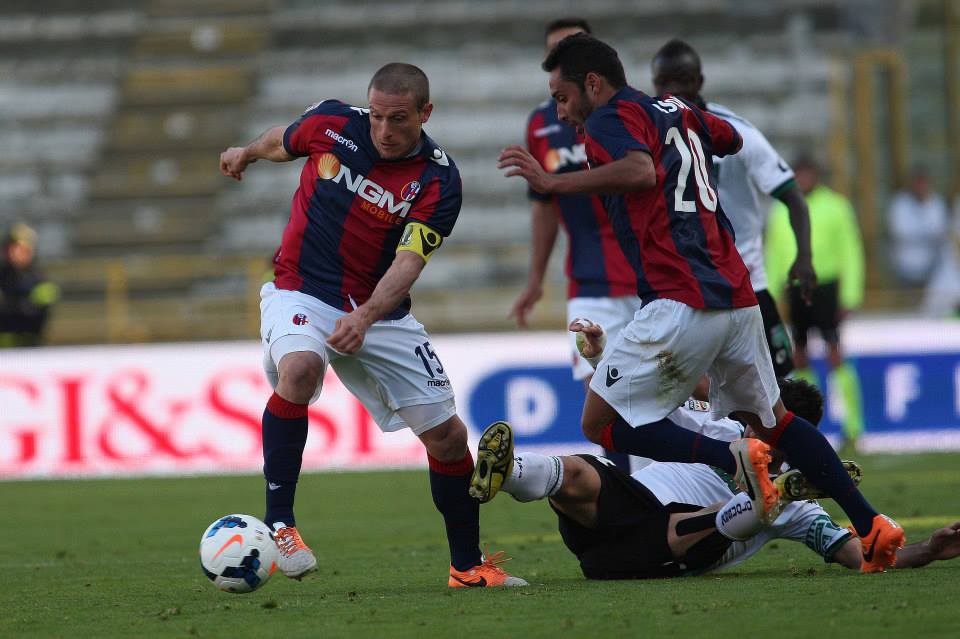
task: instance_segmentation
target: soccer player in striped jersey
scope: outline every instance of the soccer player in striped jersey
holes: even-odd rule
[[[785,377],[794,368],[790,339],[769,290],[764,262],[763,240],[765,224],[771,207],[771,198],[776,198],[787,207],[796,242],[796,258],[789,269],[791,282],[807,301],[811,300],[816,281],[811,252],[809,211],[803,195],[797,185],[793,171],[756,127],[727,108],[715,103],[707,103],[700,94],[704,81],[699,56],[692,46],[680,40],[671,40],[658,51],[652,61],[653,83],[658,95],[673,94],[695,104],[702,110],[725,120],[735,127],[743,142],[741,150],[737,154],[713,158],[717,173],[718,196],[735,232],[735,244],[747,268],[763,319],[765,334],[777,377]]]
[[[317,567],[316,559],[296,528],[293,505],[308,430],[307,407],[319,397],[327,366],[332,365],[340,380],[363,404],[384,432],[410,428],[426,446],[432,497],[445,522],[451,557],[448,586],[458,587],[527,585],[525,581],[507,574],[497,564],[497,555],[484,559],[479,547],[479,507],[467,492],[474,463],[467,446],[467,429],[457,414],[450,382],[423,326],[410,313],[409,289],[456,222],[462,199],[460,174],[449,155],[421,130],[432,113],[427,75],[413,65],[392,62],[375,73],[368,87],[369,108],[359,108],[333,99],[314,104],[291,126],[271,128],[251,144],[226,150],[220,157],[221,172],[240,181],[249,164],[261,159],[282,163],[306,157],[281,245],[274,258],[276,278],[261,289],[261,330],[265,371],[275,391],[266,406],[262,423],[266,501],[265,522],[274,529],[280,552],[279,569],[297,580]]]
[[[589,171],[550,175],[523,147],[508,147],[500,156],[499,167],[508,169],[506,176],[522,176],[534,190],[546,193],[600,193],[628,261],[637,275],[641,311],[602,354],[583,410],[582,425],[586,437],[606,448],[663,461],[704,462],[734,473],[767,521],[775,519],[780,496],[766,473],[770,445],[781,449],[791,466],[800,470],[843,508],[864,540],[863,572],[882,571],[892,563],[904,539],[902,527],[874,510],[858,490],[825,437],[807,421],[783,408],[748,270],[735,249],[732,228],[721,207],[710,165],[711,158],[738,152],[742,141],[734,126],[677,97],[654,98],[629,87],[616,50],[589,35],[577,34],[560,41],[543,64],[560,117],[585,129]],[[689,397],[705,372],[710,377],[710,404],[716,417],[734,415],[751,426],[759,438],[726,443],[679,428],[665,417]]]
[[[565,264],[567,280],[567,324],[579,317],[588,317],[604,326],[609,335],[615,335],[632,320],[641,305],[636,293],[636,277],[619,246],[608,217],[598,196],[593,194],[544,195],[528,188],[532,221],[530,266],[527,284],[514,303],[510,313],[521,328],[527,327],[527,317],[543,294],[543,281],[559,228],[566,232],[568,249]],[[551,98],[537,107],[528,118],[526,137],[528,150],[548,172],[561,173],[587,169],[583,135],[574,126],[558,119],[556,102]],[[548,53],[557,42],[570,35],[592,32],[586,19],[572,17],[554,20],[545,27],[545,44]],[[587,389],[593,368],[579,356],[573,333],[569,333],[574,379],[583,380]],[[630,469],[629,456],[611,451],[604,451],[604,455],[626,470]]]

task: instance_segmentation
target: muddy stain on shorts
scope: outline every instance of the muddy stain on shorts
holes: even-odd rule
[[[656,355],[658,375],[657,396],[658,400],[662,401],[667,399],[675,393],[678,388],[686,382],[686,378],[676,359],[676,355],[671,351],[665,350],[660,352]]]

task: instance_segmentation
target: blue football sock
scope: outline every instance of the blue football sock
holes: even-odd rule
[[[808,421],[788,412],[777,427],[774,441],[768,442],[782,451],[788,463],[802,472],[813,485],[827,493],[845,512],[860,536],[869,534],[873,520],[877,513],[866,500],[853,483],[834,450],[822,433]]]
[[[262,422],[262,437],[264,461],[264,474],[266,481],[266,510],[264,521],[269,527],[279,520],[289,526],[296,526],[293,511],[296,488],[302,462],[302,456],[308,433],[307,405],[293,404],[274,393],[270,399],[264,412]]]
[[[603,446],[617,451],[665,462],[702,463],[714,466],[732,474],[736,472],[736,462],[729,449],[729,442],[719,441],[681,427],[665,418],[655,422],[634,428],[629,425],[620,416],[608,426],[603,437]]]
[[[473,459],[469,452],[459,463],[447,464],[439,461],[428,454],[430,486],[434,502],[444,520],[451,558],[451,563],[456,570],[465,571],[481,563],[482,555],[479,545],[479,502],[471,497],[468,492],[470,480],[474,467]]]

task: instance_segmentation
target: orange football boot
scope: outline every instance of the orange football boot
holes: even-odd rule
[[[746,492],[756,509],[761,521],[770,525],[776,519],[782,509],[779,491],[769,476],[769,465],[772,461],[769,445],[757,439],[751,438],[743,438],[730,443],[730,450],[737,462],[737,471],[734,479],[740,488]]]
[[[494,587],[500,586],[509,587],[529,585],[527,581],[509,574],[502,569],[499,565],[509,560],[505,555],[504,551],[500,551],[483,560],[481,564],[465,571],[458,571],[451,564],[448,587],[455,588]]]
[[[895,565],[897,551],[905,545],[905,534],[902,528],[892,519],[883,514],[879,514],[874,517],[871,530],[867,535],[861,538],[862,561],[860,569],[862,573],[884,572],[886,569]]]

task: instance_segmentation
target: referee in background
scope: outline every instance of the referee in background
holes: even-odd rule
[[[788,282],[788,272],[796,251],[796,244],[790,225],[786,208],[780,203],[775,204],[768,221],[765,251],[766,267],[770,292],[779,297],[786,291],[795,347],[794,356],[795,370],[793,376],[804,379],[818,386],[816,376],[810,367],[807,351],[807,333],[816,327],[827,346],[828,379],[826,388],[841,395],[844,416],[842,422],[844,445],[855,449],[857,441],[864,429],[861,389],[855,366],[845,360],[839,341],[839,326],[848,314],[862,304],[864,292],[864,256],[861,235],[856,215],[850,202],[846,197],[820,183],[820,169],[811,157],[801,157],[793,163],[797,184],[805,196],[809,210],[813,263],[818,282],[809,305],[802,301],[799,289]]]

